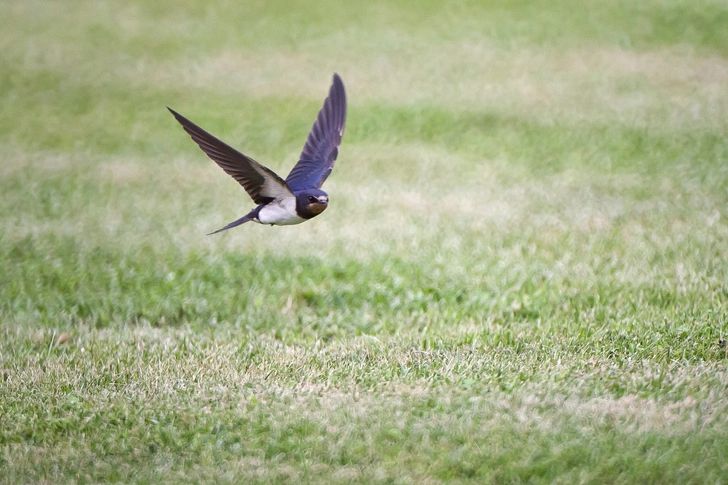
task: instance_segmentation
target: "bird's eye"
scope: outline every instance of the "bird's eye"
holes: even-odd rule
[[[309,197],[309,202],[310,202],[314,203],[318,201],[316,197],[312,196]]]

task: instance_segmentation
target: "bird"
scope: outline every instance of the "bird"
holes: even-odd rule
[[[219,233],[251,221],[266,225],[292,225],[302,223],[320,214],[328,207],[329,199],[328,194],[320,188],[332,171],[338,155],[346,120],[347,99],[343,82],[335,72],[329,92],[307,138],[298,162],[284,180],[273,171],[215,137],[172,109],[167,108],[204,153],[242,186],[257,206],[245,215],[208,235]]]

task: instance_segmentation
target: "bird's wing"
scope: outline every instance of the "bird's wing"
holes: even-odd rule
[[[293,193],[284,180],[279,177],[276,173],[226,144],[190,121],[170,108],[168,108],[185,130],[204,152],[228,174],[234,178],[247,192],[256,204],[263,204],[275,199],[282,199],[288,197],[293,197]]]
[[[338,150],[344,131],[346,116],[346,95],[343,83],[338,74],[334,74],[329,94],[313,125],[298,162],[291,171],[286,180],[289,187],[295,192],[312,188],[320,188],[331,172],[338,154]]]

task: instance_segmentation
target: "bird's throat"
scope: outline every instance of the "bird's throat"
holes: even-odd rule
[[[321,213],[327,208],[327,204],[313,203],[309,203],[311,204],[299,205],[296,209],[299,216],[305,219],[309,219],[315,217]]]

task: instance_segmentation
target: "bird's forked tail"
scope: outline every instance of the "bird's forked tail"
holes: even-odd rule
[[[206,234],[208,235],[212,235],[236,227],[245,223],[253,220],[257,217],[259,212],[262,205],[252,210],[252,211],[239,219],[230,223],[223,227],[213,232]]]

